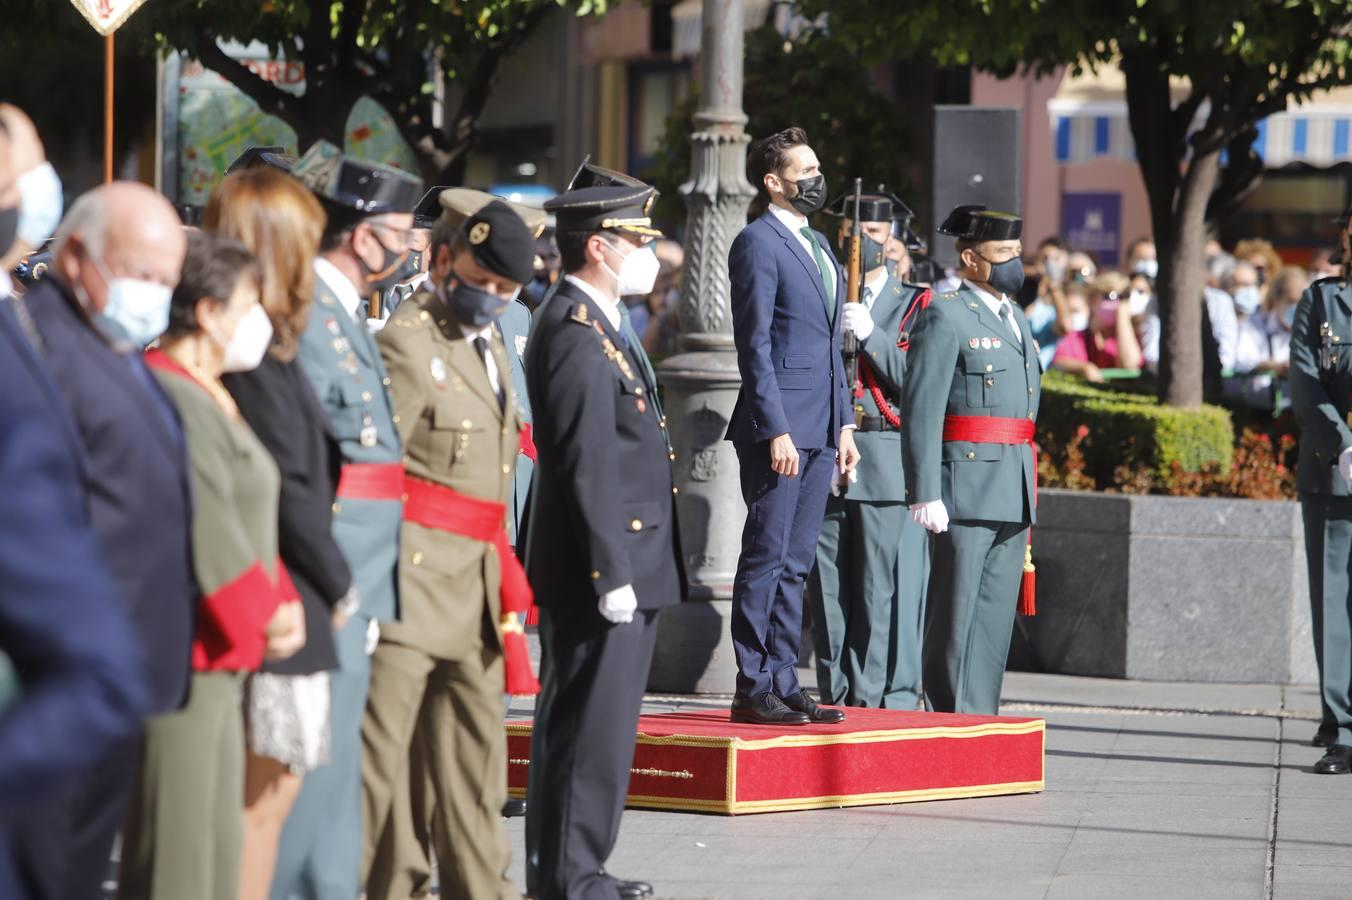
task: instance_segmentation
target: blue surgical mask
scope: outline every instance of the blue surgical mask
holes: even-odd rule
[[[1261,307],[1261,294],[1257,286],[1240,286],[1235,288],[1233,298],[1237,311],[1245,315],[1252,315]]]
[[[145,347],[163,334],[169,323],[172,289],[159,283],[123,277],[112,277],[101,262],[93,261],[107,282],[107,302],[101,314],[117,325],[126,335],[128,340],[139,349]]]
[[[32,247],[37,248],[52,235],[60,221],[63,209],[63,192],[60,178],[50,163],[44,163],[20,176],[17,181],[21,199],[17,231],[18,237]]]

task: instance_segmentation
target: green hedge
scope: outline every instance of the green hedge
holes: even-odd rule
[[[1176,462],[1183,471],[1198,472],[1210,463],[1227,472],[1233,461],[1234,432],[1228,411],[1208,404],[1194,411],[1162,406],[1154,397],[1112,390],[1088,384],[1059,372],[1048,372],[1043,379],[1038,428],[1040,440],[1052,447],[1065,447],[1082,424],[1090,431],[1083,445],[1086,472],[1101,484],[1112,483],[1114,470],[1123,465],[1153,470],[1161,479],[1167,479]]]

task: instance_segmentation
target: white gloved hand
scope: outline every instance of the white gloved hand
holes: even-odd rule
[[[614,624],[625,624],[631,622],[637,607],[637,598],[632,585],[625,585],[601,596],[598,602],[598,609],[603,617]]]
[[[844,304],[843,330],[852,331],[859,341],[866,341],[876,327],[868,309],[863,303],[852,302]]]
[[[909,506],[913,521],[935,534],[947,531],[949,524],[949,515],[941,499]]]
[[[830,484],[831,495],[835,497],[841,496],[840,488],[841,478],[840,468],[838,464],[833,466]],[[854,485],[858,480],[858,472],[856,468],[849,471],[849,484]],[[837,452],[837,461],[840,455]]]
[[[1339,454],[1338,461],[1338,470],[1346,485],[1350,489],[1352,489],[1352,447],[1348,447]]]

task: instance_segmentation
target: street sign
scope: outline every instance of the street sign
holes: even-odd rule
[[[147,0],[71,0],[74,6],[100,35],[106,36],[110,35],[123,25],[126,20]]]

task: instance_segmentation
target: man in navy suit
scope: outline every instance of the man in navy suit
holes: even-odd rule
[[[34,339],[83,442],[90,496],[90,517],[102,558],[132,619],[149,693],[149,714],[161,714],[178,708],[186,700],[196,592],[191,567],[188,479],[183,433],[173,406],[146,368],[139,351],[165,328],[171,289],[177,282],[187,243],[174,208],[144,184],[118,182],[97,188],[77,200],[58,229],[52,271],[24,298],[19,308],[32,322]],[[39,896],[86,900],[97,895],[139,763],[139,734],[115,746],[80,774],[63,796],[29,812],[20,839],[19,865]],[[131,342],[111,341],[99,328],[94,317],[110,320]]]
[[[841,722],[843,712],[820,707],[799,684],[795,670],[801,638],[804,587],[813,564],[831,482],[848,474],[859,460],[841,356],[841,302],[845,295],[844,275],[825,237],[810,227],[806,217],[823,206],[826,189],[818,160],[801,128],[792,127],[754,143],[748,157],[753,182],[762,185],[770,198],[769,210],[737,235],[729,255],[733,328],[742,386],[727,432],[740,460],[742,489],[748,512],[733,592],[732,633],[739,668],[732,721],[785,725]]]

